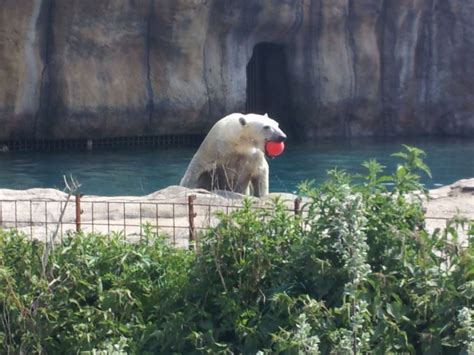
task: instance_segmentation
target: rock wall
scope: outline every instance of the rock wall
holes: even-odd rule
[[[43,138],[93,138],[155,134],[205,133],[216,120],[229,112],[246,111],[247,68],[255,46],[260,43],[276,43],[284,49],[290,114],[284,122],[302,137],[425,134],[449,134],[474,135],[474,2],[470,0],[272,0],[0,0],[0,139]]]
[[[158,228],[159,232],[170,237],[172,243],[179,246],[188,247],[189,229],[188,195],[195,195],[194,206],[194,225],[199,231],[218,224],[217,212],[226,213],[242,207],[243,195],[227,191],[211,192],[201,189],[190,189],[179,186],[171,186],[144,196],[83,196],[80,201],[81,219],[81,230],[87,233],[94,232],[108,234],[112,232],[123,233],[127,240],[137,241],[142,233],[144,223]],[[75,198],[70,199],[66,207],[67,193],[54,189],[36,188],[25,190],[0,189],[0,227],[4,229],[15,228],[29,237],[44,240],[58,231],[61,239],[66,232],[77,230]],[[442,229],[446,227],[447,221],[453,218],[464,219],[474,221],[474,178],[457,181],[453,184],[429,191],[429,199],[423,199],[423,204],[426,212],[425,216],[426,228],[429,233],[433,233],[436,228]],[[297,196],[289,193],[272,193],[262,198],[251,197],[254,208],[269,208],[277,196],[289,213],[293,213]],[[468,246],[468,224],[457,228],[459,245]],[[303,197],[300,211],[305,215],[307,198]],[[62,220],[60,217],[63,207],[65,208]]]

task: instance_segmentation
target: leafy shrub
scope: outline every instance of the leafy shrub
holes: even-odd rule
[[[181,291],[188,283],[187,272],[194,257],[193,253],[168,247],[164,240],[148,232],[147,237],[135,244],[127,243],[121,235],[104,236],[79,234],[70,236],[61,244],[56,246],[50,256],[47,277],[41,277],[41,258],[44,245],[30,241],[14,232],[10,233],[0,232],[0,306],[3,319],[0,335],[4,351],[30,353],[61,353],[73,349],[84,351],[115,349],[136,352],[144,333],[155,324],[161,312],[180,297]]]
[[[93,353],[353,353],[471,353],[474,348],[474,332],[472,304],[474,293],[474,249],[472,243],[465,247],[460,247],[455,220],[446,229],[430,234],[424,229],[424,217],[421,201],[423,189],[419,182],[418,171],[430,172],[422,160],[423,152],[408,146],[404,152],[396,155],[403,160],[392,175],[383,175],[384,168],[373,160],[363,164],[369,170],[366,176],[352,176],[340,171],[331,171],[327,181],[317,188],[308,183],[302,184],[301,191],[308,199],[302,215],[289,214],[281,201],[275,200],[272,208],[255,210],[248,200],[241,209],[220,217],[220,224],[202,235],[198,253],[174,249],[149,231],[137,245],[124,242],[122,236],[74,235],[55,247],[50,257],[46,275],[41,274],[43,244],[29,241],[14,232],[0,234],[0,312],[2,316],[1,340],[5,352],[64,352],[71,349]],[[474,227],[470,224],[470,239],[474,234]]]

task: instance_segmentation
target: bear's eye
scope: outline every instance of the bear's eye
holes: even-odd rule
[[[270,126],[267,125],[263,127],[263,129],[268,130],[270,129]]]

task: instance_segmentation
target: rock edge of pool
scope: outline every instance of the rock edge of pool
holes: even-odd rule
[[[241,207],[244,195],[223,191],[211,192],[201,189],[190,189],[178,186],[170,186],[150,194],[142,196],[103,196],[89,195],[81,197],[78,206],[75,196],[71,196],[67,204],[68,194],[59,190],[48,188],[36,188],[24,190],[0,189],[0,227],[7,229],[15,228],[32,238],[43,240],[56,233],[58,241],[70,231],[74,231],[79,228],[85,232],[94,232],[106,234],[115,232],[124,234],[129,241],[137,241],[144,230],[144,225],[148,224],[169,237],[171,243],[186,248],[189,244],[191,222],[196,233],[216,224],[218,220],[215,212],[222,211],[226,213]],[[455,216],[463,217],[474,221],[474,178],[469,178],[435,189],[429,190],[429,199],[422,200],[426,211],[426,227],[429,232],[445,226],[447,220]],[[298,196],[290,193],[273,193],[261,198],[251,197],[255,208],[268,208],[276,197],[280,198],[289,211],[296,214],[305,201],[304,196],[301,203],[297,202]],[[463,244],[467,241],[466,231],[460,231]],[[78,224],[78,212],[80,215]]]

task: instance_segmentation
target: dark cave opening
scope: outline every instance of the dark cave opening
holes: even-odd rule
[[[246,102],[246,109],[247,113],[256,113],[263,114],[268,113],[269,116],[279,122],[282,129],[291,137],[292,133],[291,100],[288,69],[287,52],[286,48],[283,44],[267,43],[266,42],[255,45],[252,56],[246,68],[247,79]]]

